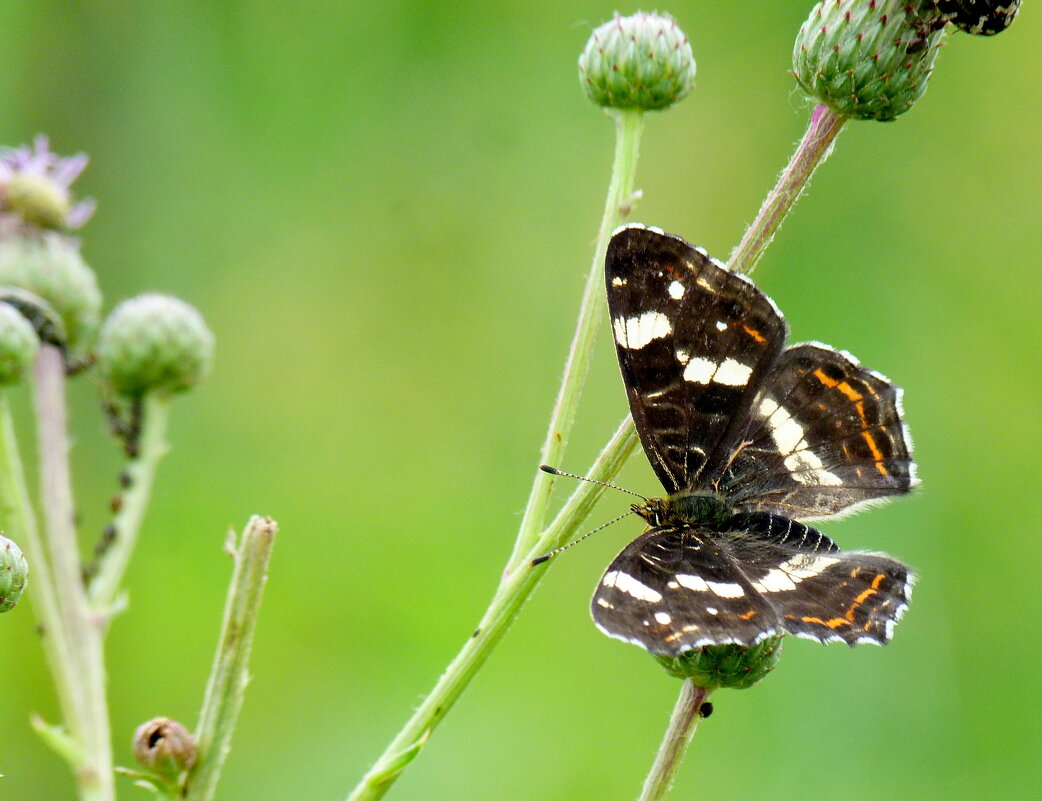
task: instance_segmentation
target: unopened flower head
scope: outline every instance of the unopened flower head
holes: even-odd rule
[[[18,545],[0,533],[0,613],[8,611],[16,605],[22,594],[27,581],[29,567]]]
[[[164,776],[173,776],[191,767],[196,761],[196,747],[193,737],[183,724],[169,718],[161,717],[148,721],[137,728],[134,735],[133,748],[135,759],[141,764]]]
[[[782,636],[771,636],[754,645],[748,646],[733,644],[713,645],[683,652],[677,656],[655,655],[656,660],[673,676],[684,679],[689,678],[697,685],[711,690],[722,687],[737,689],[745,689],[757,683],[773,670],[780,658],[782,646]]]
[[[944,25],[932,0],[824,0],[816,4],[797,37],[793,55],[793,74],[808,93],[841,116],[858,119],[892,120],[909,109],[925,91],[944,32]]]
[[[34,327],[19,310],[5,302],[0,302],[0,387],[18,383],[24,374],[30,370],[39,349],[40,342]]]
[[[696,66],[691,47],[686,35],[669,14],[639,12],[631,16],[616,16],[593,31],[579,59],[580,81],[588,97],[601,106],[616,109],[661,110],[684,98],[693,89]]]
[[[94,212],[93,200],[73,202],[70,191],[71,184],[82,172],[88,161],[86,154],[63,158],[50,151],[48,139],[41,135],[36,138],[33,145],[0,150],[0,234],[6,229],[24,226],[65,231],[80,228]]]
[[[0,301],[9,289],[20,290],[24,295],[35,296],[43,301],[43,306],[59,316],[65,339],[64,345],[69,352],[74,353],[87,349],[93,341],[99,326],[102,300],[95,275],[83,259],[75,239],[52,231],[29,233],[23,232],[13,236],[0,236],[0,289]]]
[[[117,394],[130,398],[138,398],[151,391],[178,392],[192,387],[208,373],[212,365],[214,350],[214,339],[198,310],[175,297],[159,294],[145,294],[122,302],[113,311],[103,325],[98,344],[98,369],[104,379]]]

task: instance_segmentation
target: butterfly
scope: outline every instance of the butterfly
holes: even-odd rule
[[[1012,24],[1019,10],[1021,0],[935,0],[934,4],[940,13],[940,19],[944,22],[951,22],[966,33],[989,36],[1000,33]]]
[[[651,527],[622,550],[601,578],[591,604],[593,619],[602,632],[664,656],[724,643],[751,645],[784,632],[821,642],[886,644],[908,603],[914,578],[908,567],[883,554],[841,551],[830,538],[799,520],[838,516],[907,492],[917,483],[908,433],[902,419],[901,391],[882,375],[864,368],[851,355],[814,342],[786,346],[788,327],[778,307],[745,276],[732,271],[682,239],[638,224],[617,229],[608,246],[605,271],[611,325],[632,415],[644,451],[668,495],[632,507]]]

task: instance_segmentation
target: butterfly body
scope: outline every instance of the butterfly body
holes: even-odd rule
[[[606,282],[617,351],[635,425],[648,458],[668,493],[633,508],[651,527],[622,551],[601,579],[591,606],[594,621],[605,633],[666,656],[726,642],[749,646],[786,632],[823,642],[886,643],[909,598],[912,575],[904,565],[880,554],[841,551],[831,539],[796,518],[830,517],[909,491],[915,481],[907,433],[901,419],[900,391],[882,376],[862,367],[853,357],[814,342],[786,347],[787,326],[778,308],[753,283],[677,237],[640,226],[626,226],[613,236],[606,261]]]

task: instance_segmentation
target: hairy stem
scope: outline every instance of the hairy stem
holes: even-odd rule
[[[846,119],[832,111],[828,106],[821,104],[814,109],[808,128],[786,168],[780,175],[776,185],[764,201],[755,219],[746,231],[741,241],[731,254],[728,265],[733,271],[748,274],[752,272],[787,215],[800,196],[818,165],[824,161],[831,152],[836,137],[842,129]]]
[[[98,572],[91,581],[88,593],[93,609],[106,616],[113,604],[120,589],[150,498],[158,462],[168,451],[166,434],[169,416],[170,400],[166,394],[151,392],[145,396],[143,404],[142,425],[138,445],[138,453],[127,466],[129,485],[123,494],[121,507],[112,522],[115,534],[113,544],[101,560]]]
[[[610,235],[628,215],[633,202],[636,166],[643,123],[643,112],[639,110],[611,111],[616,127],[615,149],[611,180],[606,198],[593,258],[584,288],[579,315],[565,366],[561,384],[540,455],[540,463],[558,466],[565,449],[591,358],[597,329],[603,317],[603,265]],[[523,555],[530,550],[545,522],[554,477],[537,469],[513,552],[508,563],[508,569],[515,569]]]
[[[688,678],[683,683],[682,688],[668,727],[652,767],[647,777],[638,801],[659,801],[667,794],[673,783],[680,764],[700,721],[700,708],[707,695],[706,688],[697,686]]]
[[[200,715],[200,721],[195,735],[198,755],[197,762],[187,777],[183,797],[192,801],[211,801],[214,797],[219,776],[228,753],[249,677],[248,667],[253,637],[277,526],[273,519],[254,516],[248,523],[234,555],[234,571],[227,598],[219,642]]]
[[[380,798],[422,748],[433,729],[460,695],[484,663],[534,590],[545,571],[545,567],[529,567],[528,562],[571,539],[606,488],[582,481],[555,519],[539,537],[530,551],[523,555],[523,566],[506,574],[477,628],[438,681],[434,688],[349,797],[349,801],[369,801]],[[591,478],[608,482],[616,475],[636,446],[637,441],[630,419],[626,418],[587,474]]]
[[[74,526],[74,511],[68,455],[67,418],[65,400],[65,367],[61,353],[56,347],[44,344],[41,348],[34,370],[34,389],[40,464],[41,496],[51,568],[56,589],[58,611],[68,649],[66,670],[77,714],[69,723],[83,752],[83,763],[77,767],[76,774],[82,798],[103,801],[114,798],[114,787],[109,722],[106,698],[101,625],[91,612],[81,577],[81,567]]]
[[[0,500],[4,521],[9,533],[23,545],[31,570],[31,582],[28,593],[40,627],[44,649],[57,692],[62,714],[70,729],[79,731],[83,714],[80,710],[73,675],[75,671],[59,609],[58,592],[30,498],[12,417],[6,393],[0,396]]]

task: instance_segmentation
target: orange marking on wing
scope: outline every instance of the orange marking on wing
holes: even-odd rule
[[[803,622],[814,623],[834,629],[844,625],[850,625],[850,621],[845,618],[833,618],[827,621],[816,617],[805,617],[800,618]]]
[[[825,387],[838,389],[846,397],[853,402],[856,410],[861,420],[863,428],[868,429],[869,423],[864,408],[864,397],[846,381],[841,381],[829,378],[821,368],[816,368],[813,374]],[[876,470],[883,476],[890,475],[888,470],[882,463],[885,457],[870,431],[864,429],[861,435],[868,446],[875,463]]]
[[[871,585],[872,589],[877,590],[882,582],[886,578],[885,574],[877,574],[873,581]]]
[[[854,568],[850,573],[850,578],[856,578],[862,569],[859,567]]]
[[[765,343],[767,340],[759,331],[744,324],[742,326],[744,331],[758,343]]]
[[[873,588],[868,588],[860,594],[849,608],[845,614],[845,617],[848,621],[853,622],[855,610],[869,597],[877,593],[877,589]]]
[[[743,620],[749,620],[757,614],[757,610],[754,609],[742,614],[738,617]]]

